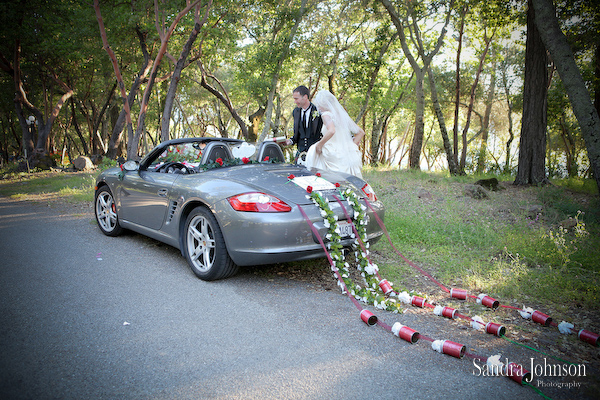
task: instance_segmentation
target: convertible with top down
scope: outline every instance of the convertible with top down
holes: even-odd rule
[[[335,198],[340,191],[350,189],[363,201],[368,200],[366,232],[371,243],[382,237],[383,232],[372,212],[383,221],[384,209],[367,182],[355,176],[327,171],[310,170],[301,165],[286,163],[281,148],[274,141],[266,141],[257,146],[235,139],[201,137],[176,139],[161,143],[139,162],[129,160],[120,166],[103,171],[96,180],[94,211],[99,228],[107,236],[117,236],[125,229],[139,233],[180,249],[195,274],[203,280],[223,279],[236,273],[238,267],[285,262],[324,257],[325,254],[315,231],[324,239],[327,231],[320,209],[310,198],[307,191],[314,190],[326,198],[332,211],[337,215],[344,246],[350,247],[354,241],[352,237],[352,225],[347,222],[343,207]],[[316,230],[311,229],[307,218],[313,223]]]

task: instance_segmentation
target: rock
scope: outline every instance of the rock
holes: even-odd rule
[[[76,170],[81,171],[86,171],[95,169],[95,167],[93,163],[89,157],[83,156],[78,156],[73,162],[73,164]]]
[[[489,197],[486,190],[482,187],[477,185],[466,185],[463,190],[463,193],[467,196],[471,197],[475,199],[485,199]]]
[[[475,185],[478,185],[483,187],[488,190],[495,191],[497,191],[503,189],[501,186],[499,188],[499,183],[497,179],[498,178],[490,178],[488,179],[481,179],[475,182]]]
[[[428,191],[422,188],[419,188],[418,191],[417,195],[420,199],[425,200],[432,200],[433,198],[432,194]]]

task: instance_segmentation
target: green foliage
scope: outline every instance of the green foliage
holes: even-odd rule
[[[176,104],[171,121],[171,136],[238,135],[241,129],[221,101],[199,85],[202,75],[197,60],[201,60],[211,85],[227,96],[245,123],[250,125],[249,116],[266,108],[271,87],[276,84],[271,133],[291,136],[292,89],[303,83],[314,92],[324,88],[335,92],[353,118],[364,110],[360,124],[367,133],[364,143],[365,162],[398,164],[400,155],[409,147],[413,132],[415,99],[413,86],[404,90],[412,71],[396,33],[397,29],[380,2],[326,0],[318,2],[308,1],[304,10],[299,9],[302,2],[215,0],[179,82]],[[91,0],[11,0],[0,3],[0,54],[13,63],[17,40],[21,47],[21,66],[27,98],[47,116],[64,92],[54,76],[75,90],[73,101],[62,108],[51,132],[50,152],[68,151],[72,158],[84,153],[84,141],[91,155],[100,155],[107,144],[123,102],[119,89],[110,97],[115,78],[108,54],[103,48]],[[506,0],[453,2],[452,30],[457,31],[461,7],[469,5],[461,61],[461,100],[468,98],[484,36],[496,35],[479,84],[475,91],[475,108],[469,133],[467,172],[476,169],[484,98],[495,61],[498,79],[492,117],[486,171],[512,170],[516,165],[523,70],[522,22],[525,6]],[[187,2],[181,0],[159,3],[158,16],[151,0],[130,1],[102,0],[100,6],[111,49],[115,52],[128,92],[144,61],[138,35],[142,35],[153,61],[161,44],[156,22],[165,31]],[[548,104],[548,169],[551,177],[580,176],[589,171],[586,149],[559,79],[553,79]],[[555,3],[589,89],[598,92],[593,63],[593,43],[598,43],[598,7],[588,2],[562,0]],[[0,76],[0,151],[7,156],[22,154],[22,128],[15,114],[15,90],[13,77],[5,72]],[[455,86],[456,36],[446,35],[441,51],[432,62],[447,129],[452,132]],[[413,12],[426,50],[437,39],[448,1],[394,2],[402,18]],[[166,56],[160,65],[147,112],[141,154],[156,144],[173,61]],[[437,122],[426,97],[424,164],[443,168],[445,156]],[[194,24],[194,11],[182,18],[168,45],[169,54],[177,58]],[[509,113],[513,120],[512,156],[505,167]],[[132,105],[133,124],[136,128],[144,83]],[[456,126],[464,126],[465,108],[461,105]],[[412,36],[406,45],[416,55],[417,38]],[[291,35],[296,19],[300,21],[296,35]],[[202,1],[199,15],[204,15],[207,3]],[[390,111],[402,94],[399,108]],[[379,143],[379,153],[368,159]],[[259,132],[265,121],[256,120]],[[572,156],[567,166],[565,154]]]
[[[99,171],[103,171],[110,168],[115,167],[119,165],[117,161],[118,160],[113,160],[106,157],[104,157],[98,166]]]

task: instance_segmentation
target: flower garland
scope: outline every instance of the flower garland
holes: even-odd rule
[[[354,211],[354,224],[359,237],[354,234],[350,236],[356,240],[352,245],[358,270],[365,281],[365,287],[357,286],[350,276],[349,263],[345,260],[340,229],[338,225],[338,219],[329,206],[328,200],[323,198],[319,192],[313,190],[309,185],[306,189],[309,194],[308,197],[319,207],[321,215],[324,219],[324,226],[329,230],[325,236],[326,245],[334,264],[331,268],[335,272],[339,273],[343,283],[338,280],[338,284],[344,291],[343,284],[344,284],[351,295],[357,300],[367,304],[371,304],[376,308],[396,313],[402,312],[403,308],[398,300],[393,298],[394,294],[387,298],[381,290],[377,276],[378,268],[376,264],[370,262],[368,258],[368,243],[366,231],[367,220],[366,215],[366,208],[360,204],[357,196],[352,190],[348,189],[339,192],[348,202]],[[365,252],[359,247],[360,243],[359,238],[365,245]]]
[[[205,171],[211,169],[240,165],[245,164],[268,163],[277,163],[277,161],[271,159],[267,156],[261,161],[252,160],[247,157],[239,158],[235,158],[224,160],[221,158],[217,158],[214,162],[206,164],[200,165],[198,167],[199,170],[203,170]]]

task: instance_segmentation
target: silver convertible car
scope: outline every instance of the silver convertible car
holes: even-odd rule
[[[353,175],[311,170],[301,165],[285,163],[282,149],[274,141],[265,141],[257,147],[241,140],[203,137],[176,139],[161,143],[139,162],[129,161],[118,167],[106,170],[97,177],[95,193],[95,214],[98,225],[105,235],[117,236],[126,228],[180,249],[195,274],[203,280],[213,280],[225,278],[237,272],[239,266],[258,265],[325,257],[323,249],[299,208],[300,205],[323,239],[327,232],[320,210],[306,194],[309,186],[329,199],[331,208],[338,216],[345,246],[352,246],[351,227],[347,222],[342,208],[332,195],[350,187],[361,199],[367,198],[372,207],[367,210],[367,235],[372,244],[384,234],[372,214],[374,210],[382,220],[384,209],[369,184]]]

